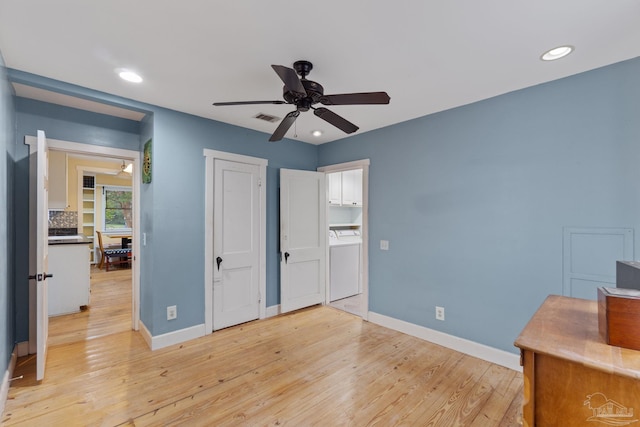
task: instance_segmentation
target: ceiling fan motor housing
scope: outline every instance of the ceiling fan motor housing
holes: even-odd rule
[[[301,82],[307,94],[306,98],[299,93],[290,91],[289,91],[286,86],[283,89],[283,97],[286,102],[296,105],[300,111],[306,111],[313,105],[319,102],[324,93],[324,89],[319,83],[301,78]]]

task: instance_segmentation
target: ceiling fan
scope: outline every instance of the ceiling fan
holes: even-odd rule
[[[284,100],[266,101],[214,102],[214,106],[248,105],[257,104],[290,104],[295,105],[296,109],[286,115],[268,141],[277,141],[281,140],[300,114],[310,109],[314,110],[315,115],[348,134],[352,133],[358,130],[357,126],[325,107],[315,108],[315,104],[320,103],[326,105],[352,105],[375,104],[389,104],[390,96],[385,92],[371,92],[324,95],[324,89],[319,83],[305,79],[313,67],[312,62],[300,60],[294,63],[292,68],[279,65],[270,65],[284,83],[283,94]]]

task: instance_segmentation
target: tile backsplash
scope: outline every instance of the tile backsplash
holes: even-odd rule
[[[78,211],[49,211],[49,228],[78,228]]]

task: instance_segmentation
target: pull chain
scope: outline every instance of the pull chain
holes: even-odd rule
[[[294,138],[297,138],[298,137],[297,132],[297,119],[294,123]]]

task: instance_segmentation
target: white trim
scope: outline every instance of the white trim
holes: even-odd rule
[[[364,166],[370,166],[370,159],[362,159],[359,160],[348,162],[318,167],[316,171],[323,172],[334,172],[350,170],[362,168]]]
[[[208,158],[210,157],[223,160],[237,162],[242,163],[253,164],[266,167],[268,164],[268,160],[266,159],[255,157],[220,151],[208,149],[203,149],[203,155]]]
[[[149,348],[152,349],[152,335],[141,320],[139,323],[139,332]]]
[[[270,306],[266,308],[266,314],[265,318],[274,317],[280,314],[280,305],[278,304],[276,305]]]
[[[203,324],[196,325],[182,329],[155,336],[152,336],[142,321],[140,321],[140,332],[148,346],[152,351],[156,350],[205,336],[205,325]]]
[[[17,357],[17,345],[12,352],[8,367],[3,376],[2,382],[0,385],[0,416],[3,415],[10,385],[10,379],[12,378],[16,363]]]
[[[140,233],[141,227],[140,216],[141,208],[140,204],[141,162],[141,153],[137,151],[89,144],[66,141],[47,138],[48,148],[71,153],[82,154],[94,157],[105,157],[116,158],[124,160],[129,160],[133,162],[132,186],[134,198],[134,216],[132,250],[134,254],[140,254]],[[137,331],[139,329],[140,317],[140,268],[135,255],[132,265],[132,329]],[[24,142],[30,146],[30,152],[33,148],[37,137],[27,135]]]
[[[24,341],[16,344],[16,347],[17,357],[21,357],[26,356],[29,354],[29,343],[28,341]]]
[[[266,170],[268,163],[266,159],[208,149],[203,149],[203,155],[205,159],[205,215],[204,286],[204,302],[205,334],[213,333],[213,282],[214,246],[213,241],[214,225],[213,221],[214,203],[214,160],[217,159],[255,165],[259,166],[259,178],[261,183],[260,197],[259,266],[259,292],[260,296],[259,318],[262,319],[266,317],[266,189],[267,185]]]
[[[428,328],[404,321],[373,312],[369,312],[369,321],[376,324],[440,345],[471,356],[517,371],[521,371],[520,362],[520,357],[515,354],[491,347],[472,341],[461,338]]]
[[[318,171],[326,173],[348,171],[346,170],[362,169],[363,200],[361,233],[362,243],[362,295],[363,305],[361,308],[362,315],[360,316],[365,320],[369,320],[369,228],[369,221],[368,217],[369,203],[369,173],[370,159],[362,159],[360,160],[325,166],[317,168]],[[330,275],[330,262],[326,263],[327,293],[326,304],[330,304],[330,287],[329,283]],[[329,206],[327,193],[327,212],[326,217],[328,222],[328,212]],[[327,243],[327,259],[329,261],[329,247]]]

